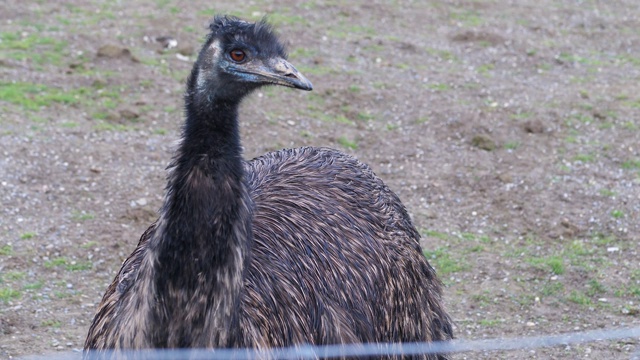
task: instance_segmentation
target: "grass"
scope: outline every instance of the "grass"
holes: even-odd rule
[[[580,305],[591,305],[592,303],[591,299],[585,294],[581,291],[573,290],[566,299],[570,302]]]
[[[573,159],[574,161],[584,163],[589,163],[595,161],[595,155],[591,154],[579,154],[573,157]]]
[[[36,236],[36,233],[32,232],[27,232],[20,235],[20,239],[24,240],[29,239],[30,239]]]
[[[42,281],[38,281],[33,283],[28,283],[23,286],[23,290],[38,290],[42,288],[44,284],[44,282]]]
[[[467,27],[478,27],[483,25],[485,21],[482,18],[478,12],[472,11],[461,11],[457,12],[452,12],[450,15],[450,19],[454,20],[454,21],[458,22]]]
[[[26,275],[24,272],[18,271],[10,271],[12,272],[7,272],[4,276],[6,279],[12,281],[25,279]]]
[[[21,297],[21,293],[18,291],[11,288],[0,288],[0,301],[2,301],[6,303],[13,299],[17,299]]]
[[[59,257],[54,259],[49,260],[44,262],[44,267],[49,269],[62,267],[66,270],[71,271],[79,271],[88,270],[93,267],[93,263],[89,261],[79,262],[75,261],[71,261],[64,257]]]
[[[521,144],[517,141],[511,141],[504,144],[504,148],[507,150],[513,150],[517,149],[520,145]]]
[[[344,147],[352,150],[356,150],[358,147],[358,146],[357,142],[350,140],[343,136],[342,136],[338,138],[337,141],[340,145]]]
[[[443,83],[430,83],[425,85],[427,88],[432,90],[436,92],[443,92],[448,91],[452,89],[450,85]]]
[[[5,256],[9,256],[13,255],[13,248],[12,246],[7,244],[1,247],[0,248],[0,255]]]
[[[58,320],[48,319],[50,320],[44,320],[41,322],[41,326],[47,327],[60,328],[62,324],[60,324],[62,323]]]
[[[467,269],[467,265],[463,265],[466,263],[460,259],[456,259],[452,258],[451,253],[449,249],[445,247],[441,247],[433,251],[425,250],[424,255],[435,269],[440,276],[444,275],[463,271]]]
[[[563,258],[556,256],[552,256],[548,257],[532,257],[526,260],[537,268],[549,270],[552,273],[556,275],[561,275],[565,273],[565,267]]]
[[[61,66],[63,61],[66,57],[67,42],[63,40],[58,40],[54,38],[35,33],[30,34],[21,32],[0,32],[0,51],[12,60],[25,61],[35,65],[38,70],[41,70],[44,65],[50,64],[56,66]]]
[[[72,212],[72,218],[77,221],[82,221],[91,220],[95,218],[95,215],[90,213],[86,213],[85,211],[77,211],[77,210]]]
[[[616,191],[615,193],[614,191],[609,189],[604,188],[599,190],[599,194],[602,196],[608,197],[612,197],[616,195]]]
[[[23,82],[0,82],[0,101],[8,102],[18,105],[27,110],[36,110],[41,108],[50,106],[54,103],[58,103],[67,105],[78,104],[80,97],[86,93],[86,89],[79,89],[68,91],[39,84]]]
[[[560,282],[556,281],[551,281],[553,282],[548,282],[544,284],[542,288],[541,293],[544,297],[548,297],[560,294],[564,291],[564,284]]]
[[[639,170],[640,168],[640,159],[631,159],[624,161],[621,165],[621,167],[626,170]]]
[[[620,210],[614,210],[611,212],[611,216],[616,219],[619,219],[624,217],[624,212]]]

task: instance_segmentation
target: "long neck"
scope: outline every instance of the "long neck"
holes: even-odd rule
[[[183,138],[173,164],[173,170],[169,179],[164,207],[155,232],[150,244],[150,250],[155,252],[156,258],[154,269],[156,295],[158,299],[158,324],[164,331],[158,334],[157,345],[172,347],[214,347],[227,346],[236,323],[245,263],[251,240],[251,204],[243,179],[243,167],[237,121],[239,101],[229,101],[205,97],[192,90],[186,94],[186,110],[187,118],[183,131]]]

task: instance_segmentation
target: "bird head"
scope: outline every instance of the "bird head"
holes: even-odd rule
[[[312,83],[287,60],[287,55],[284,47],[274,33],[270,25],[263,20],[256,23],[250,23],[234,17],[222,16],[216,16],[210,25],[211,31],[199,55],[197,66],[198,72],[195,86],[201,91],[214,92],[216,97],[240,98],[255,88],[265,85],[278,85],[305,90],[312,90]]]

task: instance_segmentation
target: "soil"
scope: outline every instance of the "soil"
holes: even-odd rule
[[[269,87],[247,99],[242,110],[242,135],[247,159],[278,148],[311,145],[337,147],[368,163],[402,199],[421,232],[424,250],[445,284],[445,300],[456,325],[458,339],[509,338],[640,326],[640,4],[637,0],[407,1],[368,1],[359,3],[272,1],[228,2],[146,0],[131,2],[6,0],[0,3],[0,214],[0,359],[80,349],[99,300],[119,268],[160,207],[168,164],[181,126],[183,84],[213,13],[228,13],[255,20],[267,15],[289,47],[291,62],[315,84],[311,93]],[[628,358],[640,347],[638,338],[535,349],[457,354],[453,358],[524,359]]]

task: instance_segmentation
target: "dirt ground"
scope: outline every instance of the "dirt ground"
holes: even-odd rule
[[[289,46],[290,60],[315,84],[313,93],[267,88],[247,99],[241,113],[243,142],[247,159],[278,148],[307,145],[330,146],[349,152],[370,165],[405,202],[422,234],[424,250],[446,285],[445,296],[460,339],[508,338],[640,325],[640,2],[635,0],[409,1],[269,1],[229,2],[149,0],[137,1],[1,1],[0,7],[0,359],[80,349],[95,309],[109,283],[159,209],[168,165],[181,124],[183,84],[213,13],[227,13],[254,20],[267,15]],[[640,338],[528,350],[456,354],[455,359],[528,359],[629,358],[640,346]]]

